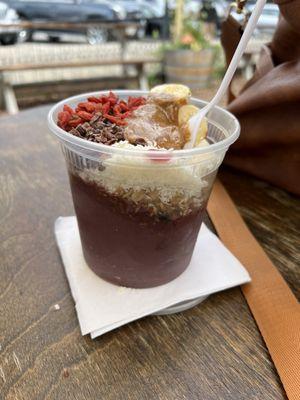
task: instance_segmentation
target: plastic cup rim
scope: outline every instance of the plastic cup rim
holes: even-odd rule
[[[86,140],[72,135],[65,131],[57,125],[55,120],[54,115],[61,110],[65,104],[82,100],[88,97],[108,94],[111,90],[104,90],[85,93],[69,97],[57,103],[51,107],[47,117],[48,126],[52,133],[56,135],[60,140],[60,141],[75,145],[81,148],[81,151],[85,150],[96,151],[110,155],[114,154],[123,156],[140,157],[150,156],[159,159],[165,157],[180,158],[184,158],[221,151],[226,151],[229,146],[236,141],[239,136],[240,130],[240,125],[236,117],[228,111],[219,106],[213,107],[230,118],[233,122],[235,126],[232,133],[224,139],[219,142],[211,144],[209,146],[178,150],[149,150],[132,149],[110,146],[104,144],[92,142]],[[122,95],[141,95],[147,95],[150,91],[134,90],[112,90],[114,93]],[[191,99],[192,102],[198,102],[204,105],[209,102],[193,97]],[[228,134],[223,127],[210,120],[208,121],[217,126]]]

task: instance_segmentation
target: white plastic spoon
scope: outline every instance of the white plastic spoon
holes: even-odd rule
[[[189,142],[187,142],[184,148],[186,149],[195,147],[194,146],[198,130],[202,120],[206,115],[214,106],[218,104],[226,92],[246,47],[254,29],[265,4],[267,0],[258,0],[252,13],[247,23],[247,25],[238,45],[226,72],[224,76],[220,86],[217,92],[211,101],[196,114],[190,118],[189,122],[189,126],[191,134],[191,138]]]

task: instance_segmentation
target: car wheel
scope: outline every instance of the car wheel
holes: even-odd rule
[[[18,42],[22,43],[27,42],[31,40],[32,40],[32,33],[28,30],[24,29],[19,32],[18,38]]]
[[[18,41],[21,43],[34,41],[33,40],[33,35],[34,31],[31,29],[22,29],[19,33]],[[29,18],[21,13],[18,14],[21,23],[24,22],[30,22],[30,18]]]
[[[92,45],[99,44],[107,42],[108,38],[108,31],[109,30],[98,27],[94,26],[95,27],[89,27],[86,32],[86,36],[88,43]]]
[[[2,35],[1,37],[1,41],[2,45],[12,45],[16,43],[17,43],[18,39],[18,35],[16,34],[10,34],[8,35]]]
[[[144,39],[146,35],[146,23],[140,25],[143,25],[137,29],[136,35],[137,39]]]
[[[58,36],[50,35],[49,34],[48,39],[50,43],[59,43],[60,41],[60,37]]]

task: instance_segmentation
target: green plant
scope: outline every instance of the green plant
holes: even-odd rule
[[[208,49],[211,55],[212,70],[211,77],[212,81],[218,80],[223,76],[225,68],[224,56],[220,45],[206,37],[202,30],[202,21],[185,21],[183,25],[182,32],[178,40],[174,40],[163,44],[158,51],[159,56],[163,61],[165,58],[166,52],[182,50],[189,50],[197,52]],[[161,83],[164,77],[161,73],[152,73],[149,77],[150,86]],[[184,62],[184,55],[183,58],[183,66]]]
[[[214,62],[213,75],[213,79],[218,80],[222,79],[222,78],[224,75],[226,68],[224,56],[224,54],[220,45],[215,45],[214,48],[215,55],[214,56]]]
[[[165,45],[164,48],[166,50],[187,49],[197,51],[201,50],[205,48],[209,48],[213,47],[212,43],[205,37],[202,27],[202,23],[198,21],[184,21],[182,32],[178,40],[172,42]]]

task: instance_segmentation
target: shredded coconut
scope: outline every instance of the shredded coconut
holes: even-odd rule
[[[195,156],[191,165],[187,163],[185,159],[172,159],[162,162],[156,161],[148,157],[116,155],[105,159],[102,163],[102,168],[87,168],[78,173],[80,177],[84,180],[95,183],[112,195],[118,196],[135,204],[137,209],[146,207],[151,214],[160,213],[176,214],[176,216],[185,215],[204,204],[208,196],[208,191],[214,178],[214,173],[218,167],[222,160],[216,154]],[[142,149],[157,150],[154,146],[149,146],[133,145],[125,141],[121,141],[113,145],[113,147],[129,148],[134,151]],[[209,145],[206,141],[202,145]]]

